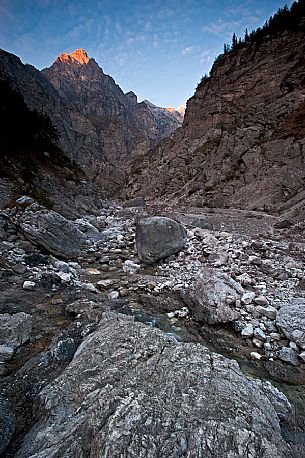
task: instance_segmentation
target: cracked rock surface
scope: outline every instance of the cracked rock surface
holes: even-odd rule
[[[107,312],[103,316],[96,331],[85,339],[77,351],[72,361],[60,376],[40,392],[37,402],[37,408],[40,412],[40,419],[27,436],[15,458],[27,456],[36,457],[75,456],[108,457],[112,456],[145,457],[199,456],[212,457],[290,457],[290,448],[281,436],[280,419],[288,419],[291,413],[291,406],[285,397],[274,388],[247,380],[235,362],[210,352],[203,346],[191,344],[179,344],[159,331],[135,322],[131,317]]]

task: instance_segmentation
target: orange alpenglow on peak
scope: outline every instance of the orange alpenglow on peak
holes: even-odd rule
[[[63,62],[61,63],[70,62],[76,62],[81,65],[83,64],[87,64],[90,60],[85,50],[83,49],[77,49],[77,50],[69,54],[65,52],[61,53],[57,58],[56,61]]]
[[[169,107],[165,109],[169,112],[176,112],[174,111],[181,113],[179,114],[184,114],[185,112],[185,105],[181,105],[177,108],[175,108]]]

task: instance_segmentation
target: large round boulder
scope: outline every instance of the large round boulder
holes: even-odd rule
[[[167,217],[159,217],[156,216],[152,217],[140,218],[137,220],[136,233],[136,245],[139,259],[146,264],[152,264],[171,255],[178,253],[186,244],[187,238],[186,229],[179,223]]]

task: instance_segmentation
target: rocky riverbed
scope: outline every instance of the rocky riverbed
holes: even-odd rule
[[[0,314],[1,426],[0,450],[7,456],[128,456],[192,456],[265,457],[284,456],[301,456],[304,451],[305,317],[304,225],[255,212],[164,207],[160,206],[126,207],[105,203],[94,214],[84,213],[72,222],[25,196],[12,208],[0,211]],[[148,236],[151,226],[155,237]]]

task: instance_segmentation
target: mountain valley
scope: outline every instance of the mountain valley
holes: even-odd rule
[[[267,25],[231,45],[215,60],[209,76],[204,76],[185,108],[159,108],[147,100],[139,102],[135,93],[123,91],[83,49],[60,54],[51,66],[40,71],[4,50],[0,51],[1,134],[0,147],[0,455],[6,458],[115,457],[301,458],[305,453],[305,123],[305,2],[301,0],[269,19]]]

